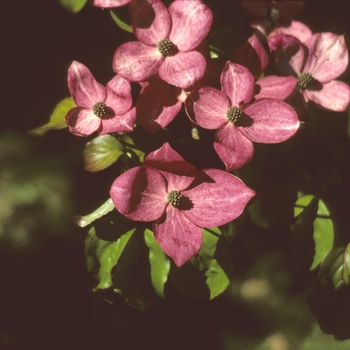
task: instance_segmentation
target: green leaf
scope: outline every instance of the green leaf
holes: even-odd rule
[[[88,171],[93,172],[97,172],[102,170],[106,168],[118,160],[119,157],[124,154],[124,148],[122,144],[114,137],[108,134],[98,136],[91,141],[86,144],[83,155],[84,159],[84,168]]]
[[[295,204],[294,213],[295,217],[298,217],[298,221],[293,228],[294,232],[307,237],[300,237],[301,241],[298,244],[303,245],[312,234],[314,245],[314,254],[312,263],[309,270],[314,270],[323,260],[332,248],[334,239],[334,229],[332,220],[328,209],[323,201],[312,195],[305,195],[299,197]]]
[[[77,13],[84,7],[87,2],[87,0],[59,0],[60,4],[68,11],[72,13]]]
[[[152,283],[156,292],[160,297],[164,297],[164,284],[166,283],[170,269],[170,260],[159,245],[154,238],[153,232],[147,229],[144,231],[145,236],[145,240],[146,244],[149,249],[149,258],[151,269],[151,277]]]
[[[159,294],[155,292],[151,275],[151,268],[149,256],[150,252],[144,241],[144,230],[140,228],[135,233],[126,246],[122,258],[116,266],[113,276],[113,287],[114,291],[122,296],[128,304],[141,310],[144,311],[159,298]]]
[[[229,275],[232,269],[232,261],[228,244],[226,239],[221,233],[220,229],[216,227],[211,229],[202,229],[203,235],[203,241],[202,246],[198,254],[191,259],[190,261],[180,268],[172,269],[170,273],[170,277],[173,283],[180,293],[189,297],[199,297],[209,299],[213,299],[224,291],[229,284]]]
[[[350,243],[345,247],[341,247],[333,248],[326,257],[322,263],[319,275],[319,277],[323,285],[327,285],[330,279],[333,285],[336,290],[343,286],[349,286],[350,282]]]
[[[111,273],[113,268],[118,262],[127,244],[131,238],[136,229],[136,227],[121,236],[118,240],[114,242],[110,242],[109,244],[104,246],[104,248],[101,252],[100,257],[99,255],[100,268],[98,273],[99,283],[93,290],[104,289],[109,288],[112,284],[112,275]]]
[[[127,13],[124,8],[118,8],[110,10],[110,13],[112,18],[115,22],[121,29],[130,33],[132,33],[133,32],[131,27],[129,23],[127,23],[128,19]]]
[[[323,201],[319,199],[318,204],[317,216],[314,222],[314,232],[313,236],[315,243],[315,252],[313,264],[310,268],[312,270],[316,268],[322,261],[332,248],[334,239],[334,229],[332,220],[328,209]]]
[[[93,222],[98,219],[110,212],[115,208],[113,203],[111,199],[110,198],[98,208],[96,210],[89,214],[84,216],[76,215],[74,218],[74,222],[81,227],[85,227]]]
[[[93,289],[95,290],[108,288],[112,286],[112,269],[118,262],[124,250],[126,245],[132,236],[136,228],[133,229],[123,234],[115,241],[109,241],[101,239],[97,236],[95,227],[92,227],[89,231],[85,244],[85,249],[87,260],[87,267],[90,272],[95,272],[99,281],[98,285]]]
[[[71,97],[68,97],[59,102],[52,114],[48,123],[41,126],[31,130],[27,132],[30,134],[36,136],[42,136],[48,132],[49,130],[62,129],[67,127],[65,120],[66,115],[68,111],[76,106],[76,105]]]

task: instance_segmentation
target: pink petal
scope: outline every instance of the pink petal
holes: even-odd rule
[[[174,87],[164,82],[157,84],[147,86],[140,95],[137,100],[136,106],[137,114],[137,118],[142,126],[148,133],[152,134],[168,125],[175,117],[181,109],[182,103],[178,101],[175,94]]]
[[[111,90],[116,94],[120,96],[130,98],[131,100],[131,85],[129,81],[117,75],[109,81],[105,87]]]
[[[107,96],[107,97],[105,101],[106,106],[112,111],[113,111],[112,115],[121,115],[127,112],[131,108],[132,104],[132,99],[131,94],[128,96],[123,97],[123,96],[118,95],[112,91],[112,90],[107,87],[106,86]]]
[[[193,91],[187,98],[185,102],[186,111],[190,119],[195,123],[204,128],[209,129],[216,129],[222,126],[228,122],[226,115],[227,110],[231,107],[229,99],[220,91],[210,87],[202,87],[197,91]]]
[[[113,183],[110,192],[111,198],[117,210],[126,217],[132,220],[146,222],[157,220],[164,214],[167,203],[166,199],[167,195],[166,186],[166,182],[163,176],[156,170],[152,168],[142,166],[133,168],[119,176]]]
[[[276,99],[261,99],[247,106],[243,110],[244,114],[248,115],[252,120],[252,124],[249,126],[240,126],[238,127],[241,133],[253,142],[264,143],[278,143],[287,140],[296,133],[300,125],[300,122],[294,109],[284,102]]]
[[[256,99],[269,98],[273,98],[277,99],[284,100],[293,92],[295,87],[297,83],[297,79],[291,76],[287,77],[271,76],[266,76],[258,80],[256,83],[260,88],[260,92],[253,97]]]
[[[263,72],[269,63],[269,59],[266,51],[264,47],[255,34],[253,34],[246,42],[235,51],[232,57],[232,61],[241,65],[245,67],[253,74],[254,78],[258,78]]]
[[[162,79],[170,84],[178,87],[184,89],[190,88],[203,77],[206,67],[206,62],[202,54],[196,51],[191,51],[189,52],[179,52],[173,56],[166,56],[163,62],[159,68],[158,74]]]
[[[172,20],[172,29],[169,38],[177,47],[179,51],[185,51],[185,52],[193,50],[200,44],[207,35],[210,29],[213,19],[212,11],[202,1],[196,0],[190,1],[173,1],[168,9]]]
[[[248,69],[238,64],[234,63],[230,61],[227,61],[223,70],[221,77],[222,92],[230,98],[231,102],[231,106],[238,107],[248,103],[252,100],[254,93],[254,78]]]
[[[134,107],[125,113],[121,115],[115,115],[114,117],[108,118],[102,118],[101,121],[101,125],[97,132],[100,134],[105,134],[115,132],[132,132],[134,128],[134,124],[136,117],[136,108]]]
[[[99,127],[101,123],[101,119],[95,115],[91,109],[87,109],[78,107],[72,109],[67,113],[66,118],[66,122],[69,127],[70,131],[74,134],[78,136],[86,136],[90,135],[96,131]]]
[[[200,227],[207,228],[223,225],[237,218],[243,211],[247,203],[256,193],[249,188],[238,178],[231,174],[221,170],[215,169],[207,169],[201,171],[197,174],[196,178],[190,189],[182,192],[183,196],[188,198],[192,206],[189,210],[184,210],[183,213],[189,221]]]
[[[157,150],[150,153],[145,159],[144,164],[155,168],[159,170],[164,171],[183,176],[188,176],[193,177],[197,171],[195,167],[189,163],[185,161],[183,157],[171,148],[171,146],[166,141],[161,148]]]
[[[301,43],[305,44],[305,42],[311,38],[312,34],[312,32],[310,28],[303,23],[298,21],[293,20],[288,27],[282,26],[276,26],[272,32],[270,32],[269,37],[270,37],[281,34],[291,35],[297,38]]]
[[[156,223],[154,224],[153,229],[155,236],[155,238],[166,254],[172,258],[177,266],[180,267],[193,257],[199,251],[202,244],[202,233],[201,229],[193,224],[185,217],[181,211],[170,205],[166,207],[166,213],[164,217]]]
[[[226,171],[231,171],[242,167],[251,161],[254,153],[254,150],[252,142],[242,135],[236,126],[232,123],[228,123],[228,124],[221,128],[217,130],[216,135],[217,142],[214,143],[215,150],[220,158],[226,166]]]
[[[317,80],[321,83],[328,82],[338,77],[346,70],[348,63],[348,52],[345,41],[344,36],[328,32],[314,34],[306,43],[309,50],[309,55],[304,67],[304,71],[309,73]]]
[[[129,12],[134,35],[144,44],[152,46],[157,46],[160,40],[168,38],[171,27],[171,18],[165,5],[160,0],[133,0],[129,7]]]
[[[160,65],[164,59],[162,54],[158,51],[157,47],[144,45],[140,42],[134,41],[125,43],[118,47],[113,58],[113,70],[123,78],[135,82],[141,82],[146,80],[156,74]]]
[[[104,86],[97,82],[93,76],[91,72],[86,66],[79,62],[73,61],[68,70],[68,87],[71,94],[77,106],[82,107],[88,108],[92,108],[95,103],[100,102],[104,102],[106,97],[106,92]]]
[[[323,84],[321,90],[313,90],[305,89],[303,92],[303,96],[309,101],[328,110],[334,111],[341,112],[345,111],[348,106],[350,102],[350,87],[346,84],[339,81],[334,80],[330,82]]]
[[[307,56],[307,49],[298,39],[291,35],[279,34],[268,39],[268,44],[271,51],[273,51],[273,59],[274,65],[282,74],[296,76],[302,72]]]
[[[125,5],[131,2],[133,0],[94,0],[94,6],[104,8],[109,8],[120,7]]]

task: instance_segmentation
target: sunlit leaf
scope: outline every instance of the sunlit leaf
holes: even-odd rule
[[[87,2],[87,0],[59,0],[60,4],[68,11],[72,13],[77,13],[84,7]]]
[[[101,253],[99,257],[100,267],[98,274],[99,284],[93,290],[109,288],[112,284],[112,271],[113,267],[117,264],[127,244],[135,231],[135,229],[132,229],[120,237],[117,241],[113,242],[109,242],[109,244],[105,246]]]
[[[301,237],[300,245],[305,244],[310,236],[312,235],[314,244],[314,255],[310,270],[314,269],[320,264],[331,249],[332,249],[334,237],[334,232],[333,223],[328,209],[323,201],[312,195],[305,195],[299,197],[295,204],[294,213],[295,217],[299,218],[293,229],[295,233],[302,234],[307,237]]]
[[[328,209],[323,201],[319,199],[318,204],[317,216],[314,222],[314,235],[313,235],[315,243],[315,252],[313,264],[310,268],[311,270],[316,268],[322,261],[328,253],[333,247],[334,235],[334,229],[332,220]]]
[[[98,219],[110,212],[115,208],[113,203],[111,199],[109,197],[109,199],[93,212],[84,216],[76,215],[74,218],[74,222],[81,227],[85,227],[93,222]]]
[[[86,144],[83,155],[84,159],[84,168],[88,171],[93,172],[97,172],[102,170],[106,168],[118,160],[119,157],[124,154],[124,148],[122,144],[114,137],[108,134],[104,135],[100,135],[95,138],[91,141]]]
[[[143,311],[147,310],[150,305],[156,301],[159,297],[154,288],[151,273],[152,268],[150,264],[149,255],[149,250],[145,243],[144,238],[143,230],[141,229],[135,233],[126,246],[122,257],[116,266],[113,276],[113,290],[124,298],[126,303]]]
[[[127,18],[128,20],[127,13],[124,12],[124,8],[118,8],[110,10],[110,13],[112,18],[115,22],[121,29],[130,33],[132,33],[132,29],[129,23],[127,23]]]
[[[199,297],[209,299],[213,299],[224,291],[229,284],[229,275],[232,268],[230,250],[226,239],[218,228],[203,229],[203,243],[199,253],[195,256],[187,263],[180,268],[172,269],[170,275],[172,281],[181,294],[191,297]]]
[[[54,110],[50,118],[49,122],[37,128],[28,131],[29,134],[36,136],[42,136],[48,132],[49,130],[62,129],[67,127],[65,120],[66,115],[68,111],[76,106],[72,98],[70,97],[64,99],[60,102],[58,104]]]
[[[149,249],[149,259],[151,267],[151,277],[152,283],[157,293],[160,297],[164,297],[164,285],[167,280],[170,269],[170,260],[159,245],[154,238],[153,232],[147,229],[145,231],[145,242]]]

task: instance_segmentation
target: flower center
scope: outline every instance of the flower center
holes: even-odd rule
[[[163,39],[159,41],[158,46],[157,46],[160,53],[164,56],[168,55],[172,49],[174,45],[170,40],[166,39]]]
[[[242,116],[242,110],[237,107],[232,107],[228,109],[226,113],[226,116],[229,121],[233,123],[237,122]]]
[[[107,106],[102,102],[98,102],[94,104],[93,108],[93,112],[97,117],[101,118],[105,115],[107,114]]]
[[[280,17],[279,9],[278,11],[276,8],[272,7],[270,11],[270,17],[272,21],[272,22],[276,24],[278,21]]]
[[[311,75],[310,73],[300,73],[298,77],[298,83],[301,88],[304,89],[308,87],[310,83],[314,81],[314,79]]]
[[[169,192],[167,196],[167,202],[171,205],[175,207],[179,207],[179,206],[181,202],[182,194],[177,190],[173,190]]]

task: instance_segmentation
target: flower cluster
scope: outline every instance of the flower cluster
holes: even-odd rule
[[[175,0],[167,7],[161,0],[94,0],[95,7],[110,8],[128,5],[131,30],[137,40],[124,43],[115,49],[112,66],[116,75],[104,86],[97,82],[88,68],[81,63],[74,61],[68,69],[68,88],[77,106],[68,112],[65,119],[70,131],[79,136],[132,133],[136,124],[140,124],[150,135],[166,127],[184,110],[193,126],[200,129],[214,130],[212,146],[226,169],[197,169],[186,161],[165,142],[161,148],[148,154],[142,165],[129,168],[115,180],[111,188],[110,196],[117,210],[132,221],[152,222],[154,237],[166,254],[172,258],[177,266],[182,266],[200,251],[202,243],[202,229],[227,224],[239,216],[255,193],[238,178],[229,173],[248,164],[254,156],[254,143],[270,144],[284,142],[297,133],[310,103],[320,108],[335,111],[344,111],[350,104],[350,87],[337,79],[347,69],[348,53],[343,36],[328,32],[315,34],[304,24],[292,19],[305,7],[305,1],[242,1],[242,6],[254,19],[251,25],[254,31],[245,43],[229,54],[220,56],[208,42],[207,38],[213,22],[213,12],[202,0]],[[141,88],[136,102],[132,101],[131,84]]]

